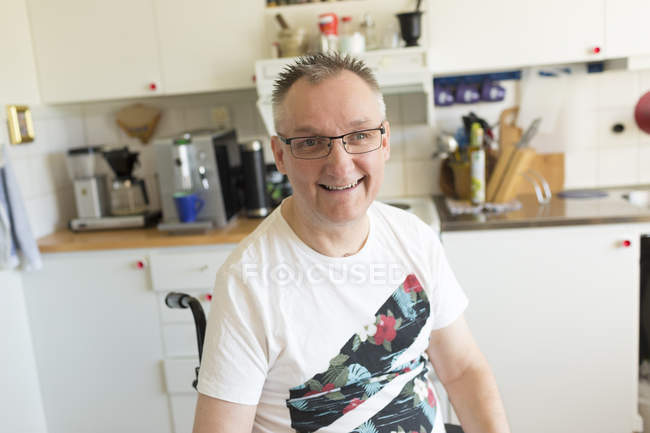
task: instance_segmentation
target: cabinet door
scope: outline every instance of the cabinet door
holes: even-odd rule
[[[44,257],[44,266],[41,271],[25,274],[23,280],[26,302],[32,333],[43,401],[49,433],[140,433],[145,432],[170,433],[172,428],[168,400],[164,389],[162,363],[163,355],[157,294],[151,290],[147,270],[138,268],[137,262],[144,259],[144,254],[136,251],[111,251],[98,253],[51,254]]]
[[[4,2],[0,16],[0,58],[4,59],[0,75],[0,105],[11,104],[37,104],[39,99],[36,78],[36,71],[33,57],[32,44],[25,0]],[[4,116],[3,112],[0,117]]]
[[[263,40],[263,31],[264,3],[258,0],[247,2],[246,7],[240,6],[228,0],[189,0],[182,3],[174,0],[155,0],[156,15],[160,38],[162,63],[165,79],[165,88],[167,93],[189,93],[253,87],[254,61],[263,57],[262,48],[270,52],[270,42]]]
[[[50,103],[119,98],[147,95],[162,91],[152,0],[123,0],[101,1],[67,0],[28,0],[34,43],[34,48],[43,101]],[[155,90],[150,88],[151,83],[155,85]]]
[[[494,371],[506,408],[513,432],[541,433],[550,432],[631,433],[636,426],[637,414],[639,276],[639,240],[635,229],[621,225],[501,230],[442,233],[442,240],[452,267],[470,300],[466,316],[476,339]],[[622,243],[627,239],[633,242],[629,248]]]
[[[604,38],[604,0],[495,0],[479,2],[471,0],[434,0],[431,16],[431,61],[434,73],[450,73],[497,69],[527,65],[596,60],[603,57],[602,49]],[[593,52],[595,47],[601,47],[600,55]]]
[[[646,0],[607,0],[606,7],[606,44],[608,57],[624,57],[632,55],[646,55],[650,54],[650,33],[648,30],[648,23],[650,20],[650,3]]]

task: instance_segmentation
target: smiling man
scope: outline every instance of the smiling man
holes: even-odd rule
[[[194,433],[271,432],[343,432],[376,433],[445,431],[436,395],[428,374],[432,364],[445,388],[466,432],[509,432],[503,407],[492,375],[462,316],[468,301],[450,269],[436,234],[415,216],[374,201],[383,180],[384,165],[390,156],[390,126],[385,117],[385,106],[375,78],[363,62],[338,55],[320,54],[301,58],[280,75],[274,91],[274,115],[277,133],[271,140],[277,168],[288,176],[295,192],[241,243],[218,272],[199,377]]]

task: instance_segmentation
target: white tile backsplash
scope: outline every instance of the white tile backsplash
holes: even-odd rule
[[[650,142],[643,142],[639,147],[639,158],[638,162],[639,172],[639,182],[641,183],[650,184]]]
[[[635,72],[621,71],[608,71],[598,75],[599,80],[596,91],[597,97],[597,106],[600,108],[614,108],[633,107],[636,103],[639,97],[639,74]]]
[[[565,188],[569,189],[574,188],[588,188],[597,185],[598,181],[598,152],[588,149],[572,149],[565,152],[565,167],[571,167],[570,171],[565,169]]]
[[[597,186],[627,185],[639,183],[639,167],[638,163],[639,157],[639,146],[625,146],[614,148],[600,148],[598,154],[598,182]]]
[[[596,135],[599,147],[604,148],[638,145],[639,139],[639,130],[634,119],[634,109],[631,107],[609,108],[597,110]],[[624,128],[623,132],[617,133],[613,131],[613,126],[620,123]]]
[[[39,237],[63,225],[75,214],[73,194],[65,165],[65,151],[72,147],[95,145],[126,145],[140,153],[141,164],[136,173],[145,179],[152,203],[157,207],[158,197],[152,144],[143,145],[120,130],[115,121],[115,113],[123,107],[139,102],[161,108],[161,118],[153,138],[173,135],[183,130],[213,126],[211,108],[226,106],[241,141],[257,138],[268,144],[268,139],[255,104],[257,97],[254,90],[241,91],[55,106],[32,106],[37,141],[26,146],[10,146],[9,151],[35,232]],[[650,71],[592,73],[575,73],[570,78],[569,91],[554,133],[537,139],[542,151],[565,151],[565,188],[581,188],[650,182],[650,136],[638,130],[633,118],[634,107],[639,97],[650,88]],[[461,124],[461,116],[472,111],[494,124],[503,109],[517,104],[520,96],[519,83],[505,80],[506,100],[500,103],[459,104],[435,110],[436,128],[427,127],[424,95],[420,93],[386,95],[387,115],[391,128],[391,157],[386,166],[385,181],[380,192],[381,196],[417,195],[439,193],[439,162],[430,158],[435,149],[434,138],[437,130],[455,131]],[[613,134],[610,129],[615,122],[622,122],[627,127],[623,134]],[[266,145],[266,161],[272,162],[272,154]]]
[[[378,195],[378,197],[394,197],[403,195],[405,185],[404,164],[400,161],[388,161],[385,166],[384,175],[384,180]]]

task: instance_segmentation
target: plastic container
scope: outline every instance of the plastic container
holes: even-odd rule
[[[365,39],[365,46],[366,50],[371,50],[380,49],[381,45],[377,33],[374,20],[369,13],[365,13],[361,25],[361,32]]]
[[[318,23],[321,34],[319,48],[321,52],[338,51],[338,16],[334,13],[320,14]]]
[[[342,55],[354,55],[362,53],[365,51],[365,39],[361,32],[355,29],[350,16],[346,16],[342,18],[341,33],[339,39],[339,50]]]
[[[96,169],[98,156],[101,155],[101,147],[82,147],[78,148],[73,148],[68,150],[67,153],[66,163],[69,175],[72,180],[77,179],[91,178],[97,175]]]

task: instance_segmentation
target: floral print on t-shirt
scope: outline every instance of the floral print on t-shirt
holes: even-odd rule
[[[413,344],[431,314],[427,294],[414,274],[410,274],[376,312],[374,320],[351,336],[337,355],[330,360],[328,369],[314,376],[301,385],[291,388],[286,404],[290,412],[292,428],[301,433],[312,432],[331,424],[342,416],[362,405],[367,399],[380,391],[396,377],[416,369],[427,362],[423,355],[404,365],[397,364],[400,355]],[[406,383],[397,397],[372,417],[353,430],[358,433],[427,432],[432,430],[436,412],[436,404],[432,389],[426,377],[427,369],[423,370]]]

